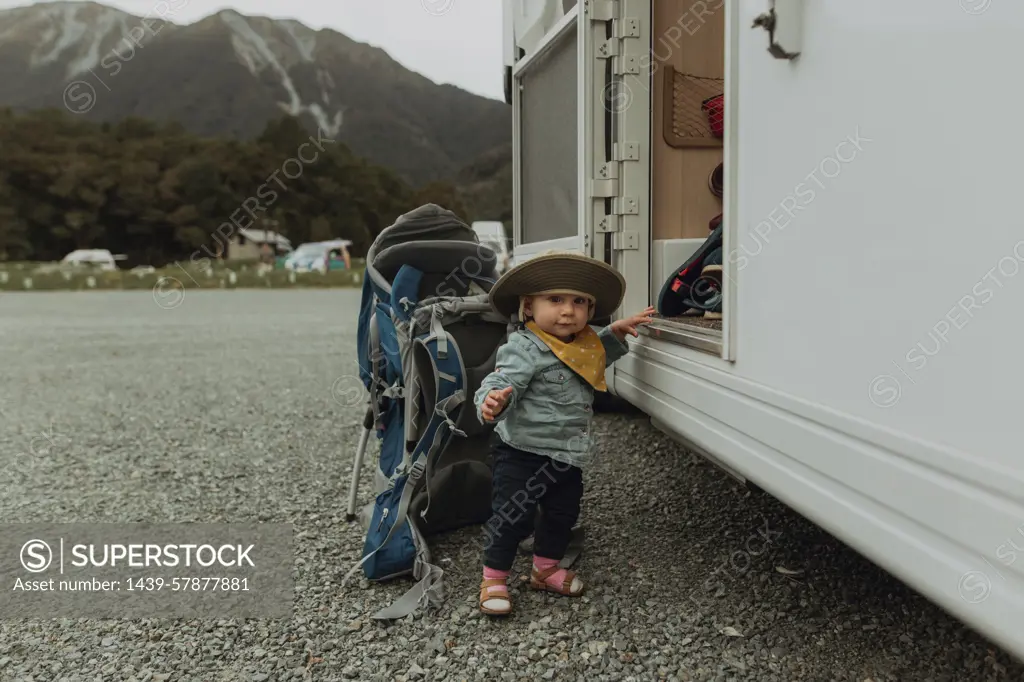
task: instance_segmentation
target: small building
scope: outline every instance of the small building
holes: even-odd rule
[[[270,230],[240,228],[230,239],[228,245],[227,260],[232,261],[259,260],[264,262],[273,263],[276,257],[293,251],[289,240],[284,236]]]

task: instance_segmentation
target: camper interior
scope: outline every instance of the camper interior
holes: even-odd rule
[[[721,347],[724,301],[721,296],[723,261],[719,226],[723,219],[725,119],[722,114],[725,97],[725,3],[695,3],[690,0],[657,0],[652,3],[651,62],[650,72],[651,100],[651,302],[663,316],[652,332],[666,338],[717,353]],[[693,293],[692,297],[685,296],[674,279],[683,264],[692,259],[684,290]],[[671,306],[659,306],[659,298],[677,298]],[[686,304],[692,298],[697,305]]]

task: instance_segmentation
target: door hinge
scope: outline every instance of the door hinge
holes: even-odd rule
[[[597,223],[595,227],[595,233],[614,233],[619,231],[620,218],[617,215],[609,214],[603,216]]]
[[[623,56],[613,57],[613,71],[616,75],[637,74],[640,72],[640,55],[621,55]]]
[[[618,142],[613,144],[612,157],[614,161],[635,161],[639,160],[639,144],[635,142]]]
[[[610,178],[608,179],[592,179],[590,196],[593,198],[603,198],[616,197],[618,194],[618,182],[617,178]]]
[[[637,231],[624,231],[613,234],[612,241],[613,250],[639,250],[639,237]]]
[[[597,58],[602,59],[609,58],[620,55],[620,40],[613,38],[606,41],[597,47],[596,51]]]
[[[592,21],[611,21],[616,18],[618,13],[617,8],[617,2],[614,0],[583,0],[583,13],[589,15]]]
[[[619,176],[619,163],[614,161],[602,164],[598,171],[598,180],[613,179],[617,179]]]
[[[640,34],[638,19],[633,18],[612,19],[612,35],[617,38],[637,38]]]
[[[636,215],[639,211],[638,200],[634,197],[617,197],[612,198],[612,213],[616,215]]]

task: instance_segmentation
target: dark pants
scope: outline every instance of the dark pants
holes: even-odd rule
[[[484,566],[498,570],[511,570],[520,543],[535,530],[534,551],[537,556],[561,560],[571,539],[571,531],[578,518],[583,490],[582,471],[577,467],[542,456],[512,448],[495,435],[491,449],[493,463],[492,498],[492,515],[485,527]],[[542,516],[534,527],[538,505]]]

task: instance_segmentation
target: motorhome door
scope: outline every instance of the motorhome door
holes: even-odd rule
[[[591,109],[579,106],[588,99],[589,79],[581,77],[585,50],[592,49],[587,20],[580,22],[582,6],[574,0],[506,0],[506,33],[512,31],[517,59],[512,67],[513,146],[514,262],[518,263],[548,249],[564,249],[592,255],[592,243],[587,231],[590,222],[587,217],[585,171],[589,151],[583,140],[592,116]]]

